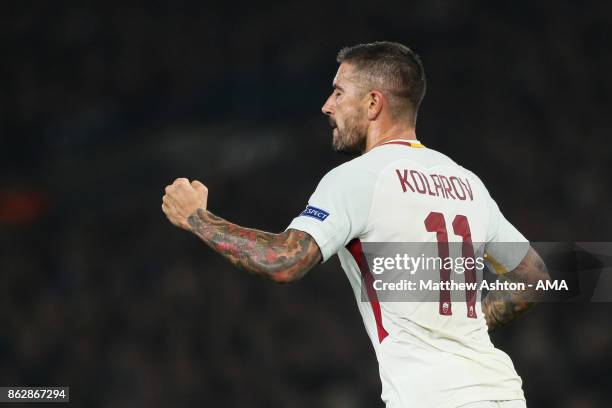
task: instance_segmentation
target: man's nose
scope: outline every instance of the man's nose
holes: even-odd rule
[[[331,95],[326,101],[322,107],[322,113],[329,116],[329,115],[333,114],[333,112],[331,100]]]

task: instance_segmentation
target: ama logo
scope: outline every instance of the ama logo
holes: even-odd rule
[[[314,218],[320,221],[324,221],[329,215],[329,213],[321,209],[308,205],[305,209],[300,215]]]

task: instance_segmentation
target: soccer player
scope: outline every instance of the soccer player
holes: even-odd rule
[[[321,109],[332,126],[334,150],[360,155],[325,174],[304,210],[282,233],[271,233],[238,226],[207,211],[208,190],[201,182],[179,178],[166,188],[161,209],[173,224],[195,234],[215,251],[243,270],[283,283],[299,279],[315,266],[337,254],[358,300],[358,307],[377,356],[382,384],[382,398],[388,408],[526,407],[521,380],[507,355],[492,345],[487,331],[508,323],[530,307],[527,291],[493,291],[481,302],[453,302],[449,299],[419,304],[380,301],[368,287],[369,302],[360,301],[363,283],[372,284],[362,245],[373,242],[447,242],[452,237],[468,242],[483,242],[489,260],[506,281],[531,283],[549,278],[544,263],[527,241],[504,217],[479,178],[443,154],[423,146],[416,138],[415,129],[417,113],[426,89],[425,73],[419,57],[404,45],[387,41],[342,48],[338,55],[339,68],[333,82],[333,91]],[[523,244],[519,254],[505,251],[504,241]]]

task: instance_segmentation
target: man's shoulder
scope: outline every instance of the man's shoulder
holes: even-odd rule
[[[343,163],[333,168],[326,173],[321,180],[318,188],[328,190],[334,190],[337,194],[351,196],[360,196],[363,194],[367,194],[372,192],[375,186],[378,172],[376,168],[363,159],[364,156],[360,156]]]
[[[365,174],[370,173],[374,170],[372,165],[369,161],[364,159],[366,155],[362,155],[354,158],[335,167],[330,170],[323,178],[332,178],[336,179],[341,178],[353,179],[357,176],[362,176]]]

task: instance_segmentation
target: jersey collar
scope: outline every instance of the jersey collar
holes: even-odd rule
[[[379,146],[382,146],[392,144],[397,144],[415,148],[422,148],[426,147],[417,140],[413,140],[397,139],[395,140],[391,140],[384,143]]]

